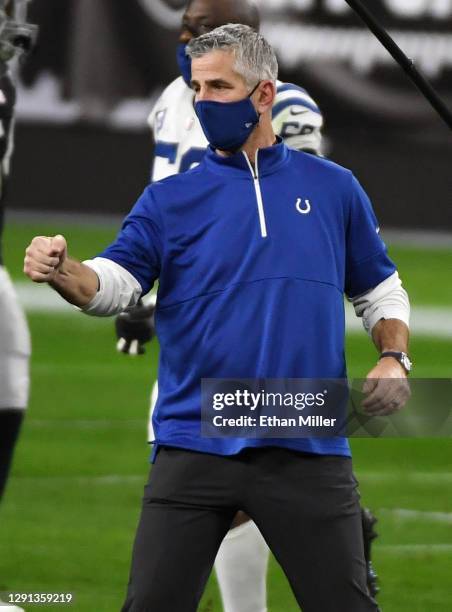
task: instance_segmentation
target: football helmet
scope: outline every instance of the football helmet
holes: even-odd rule
[[[0,0],[0,62],[7,62],[17,56],[27,53],[33,46],[36,40],[38,31],[38,26],[27,22],[27,11],[29,0]]]

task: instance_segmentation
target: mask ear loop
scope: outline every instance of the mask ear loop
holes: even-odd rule
[[[252,98],[251,97],[257,89],[261,82],[262,81],[258,81],[258,82],[248,96],[248,98]],[[258,123],[260,122],[261,114],[256,110],[259,119]]]
[[[252,91],[248,94],[248,98],[250,98],[254,93],[257,89],[261,82],[260,80],[255,86]]]

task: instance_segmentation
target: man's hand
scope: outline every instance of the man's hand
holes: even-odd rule
[[[367,396],[365,400],[361,404],[367,414],[374,416],[382,416],[389,415],[401,409],[406,403],[410,397],[411,393],[405,370],[397,360],[392,357],[383,357],[373,369],[368,374],[362,390]]]
[[[53,237],[36,236],[26,250],[24,262],[24,273],[33,281],[39,283],[50,282],[54,280],[66,258],[67,254],[67,244],[65,238],[61,235],[57,235]]]
[[[145,354],[144,344],[150,341],[155,336],[155,325],[154,320],[155,302],[148,305],[144,305],[141,299],[135,307],[118,315],[115,322],[116,332],[118,340],[117,345],[117,350],[126,354],[132,355]]]
[[[82,308],[91,302],[99,288],[99,279],[96,273],[91,268],[68,256],[66,239],[61,235],[57,235],[53,237],[36,236],[26,250],[24,262],[24,273],[33,281],[39,283],[47,283],[61,295],[68,302]]]

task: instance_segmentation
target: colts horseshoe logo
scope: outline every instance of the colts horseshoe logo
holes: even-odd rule
[[[309,200],[307,199],[304,200],[304,207],[301,206],[302,199],[298,197],[296,204],[296,208],[299,213],[303,214],[307,214],[309,213],[311,209],[311,205]]]

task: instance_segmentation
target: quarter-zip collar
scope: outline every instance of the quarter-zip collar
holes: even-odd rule
[[[250,177],[250,168],[244,153],[240,151],[233,155],[225,157],[217,154],[210,144],[204,158],[204,162],[209,169],[214,172],[222,175]],[[277,137],[277,143],[269,147],[258,149],[257,156],[259,168],[259,176],[262,177],[275,172],[289,161],[289,151],[286,145],[282,141],[280,137]],[[253,164],[256,160],[252,160]]]

